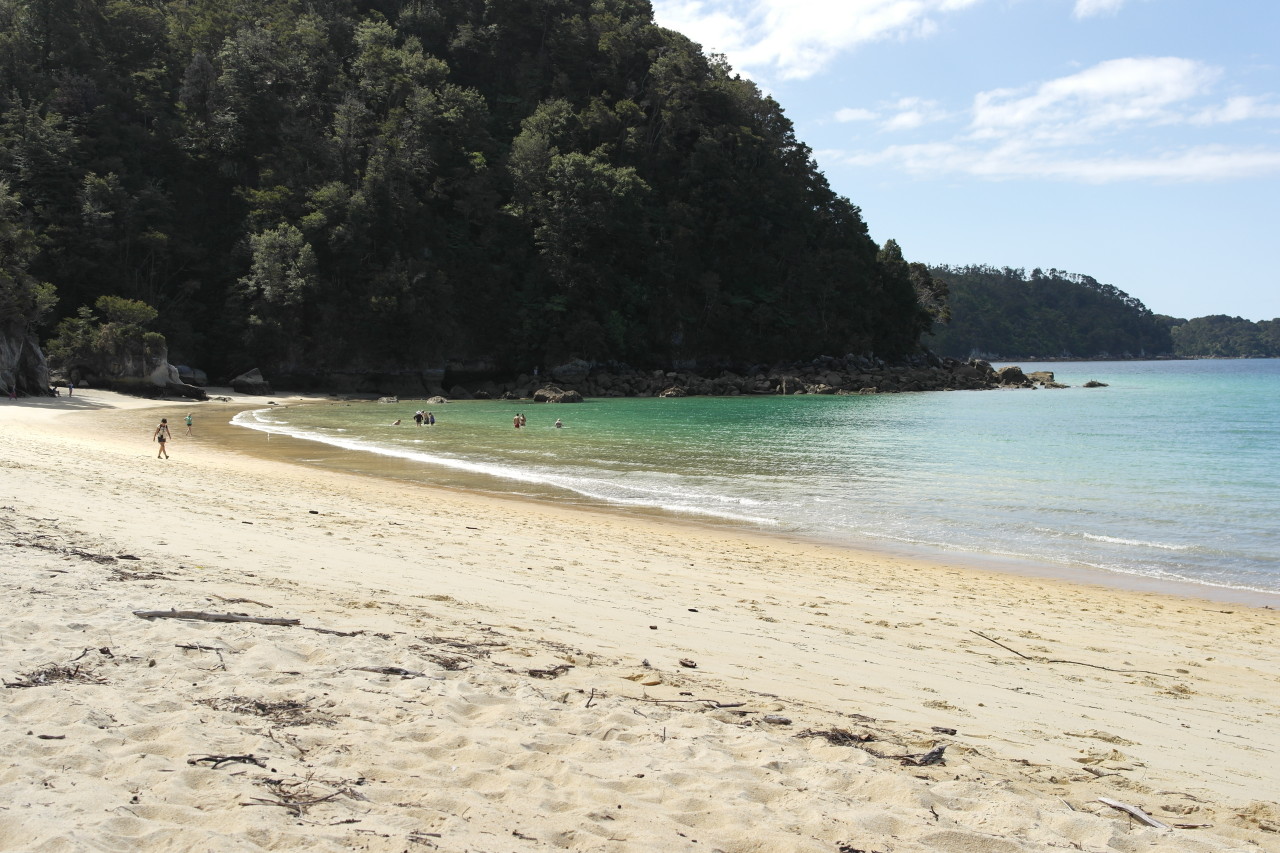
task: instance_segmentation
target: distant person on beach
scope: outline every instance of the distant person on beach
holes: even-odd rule
[[[518,430],[521,426],[521,415],[517,414],[513,416],[513,420],[514,428]]]
[[[193,435],[192,427],[193,425],[193,417],[192,413],[188,413],[185,418],[186,431],[185,434],[188,435]]]
[[[433,412],[426,412],[426,421],[428,425],[435,425],[436,421]]]
[[[166,418],[162,418],[153,435],[153,439],[159,443],[159,450],[156,458],[169,459],[166,447],[166,441],[172,437]]]
[[[419,410],[415,412],[414,418],[416,426],[422,426],[424,421],[424,416],[423,411]]]
[[[68,390],[68,396],[72,396],[74,392],[74,386],[75,388],[74,381],[69,380],[67,384]]]
[[[519,424],[521,428],[525,427],[527,423],[526,417],[522,412],[519,416]]]
[[[394,425],[397,426],[401,424],[401,419],[397,419],[390,425]]]
[[[561,419],[557,418],[554,425],[555,428],[560,429],[564,426]]]

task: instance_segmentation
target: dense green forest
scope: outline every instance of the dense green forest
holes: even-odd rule
[[[1173,353],[1169,326],[1176,321],[1153,314],[1138,300],[1111,285],[1101,284],[1091,277],[1052,269],[1048,271],[976,266],[955,267],[930,267],[931,274],[949,290],[950,323],[936,325],[926,343],[941,355],[963,358],[973,355],[1003,359],[1127,357],[1152,357]]]
[[[655,26],[647,0],[0,0],[0,223],[31,236],[23,275],[57,288],[53,321],[80,318],[104,295],[151,305],[173,361],[195,364],[221,376],[256,365],[284,374],[343,369],[397,370],[464,362],[512,370],[574,357],[644,366],[763,362],[851,352],[910,353],[943,305],[925,269],[872,242],[857,207],[832,191],[779,105],[682,35]]]
[[[1178,320],[1171,330],[1175,355],[1186,357],[1236,358],[1280,357],[1280,318],[1267,321],[1252,322],[1243,318],[1220,315],[1212,315],[1185,321]]]

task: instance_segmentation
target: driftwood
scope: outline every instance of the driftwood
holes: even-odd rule
[[[926,753],[920,754],[912,754],[900,756],[897,759],[904,765],[914,766],[945,765],[944,754],[947,745],[940,745]]]
[[[720,709],[739,708],[745,706],[745,702],[728,703],[724,703],[711,699],[655,699],[643,697],[639,701],[664,704],[673,703],[684,703],[705,704],[709,705],[712,709]]]
[[[338,630],[315,627],[302,626],[304,630],[308,630],[323,634],[347,637],[363,635],[364,631],[360,630],[346,632]]]
[[[970,629],[970,632],[1001,647],[1025,660],[1037,662],[1062,664],[1079,665],[1111,672],[1126,674],[1146,674],[1164,677],[1177,678],[1177,676],[1164,673],[1142,670],[1117,669],[1099,665],[1077,661],[1061,659],[1050,659],[1028,656],[978,631]]]
[[[367,667],[351,667],[350,670],[369,672],[385,675],[397,675],[404,679],[422,677],[428,677],[426,673],[393,666],[369,666]]]
[[[808,729],[799,733],[794,737],[801,738],[822,738],[832,745],[843,746],[855,746],[875,740],[874,735],[867,733],[856,733],[840,728],[834,728],[829,730],[816,730]]]
[[[133,611],[134,615],[144,619],[168,618],[218,622],[242,622],[273,625],[292,626],[300,625],[301,620],[293,618],[258,617],[236,614],[223,614],[184,610],[171,610],[167,611]]]
[[[1113,799],[1098,796],[1097,801],[1114,808],[1126,812],[1141,822],[1147,825],[1158,829],[1167,830],[1172,829],[1168,825],[1148,815],[1139,808]]]
[[[245,755],[207,755],[196,758],[189,759],[187,763],[192,766],[202,763],[208,763],[212,769],[218,769],[225,764],[234,763],[244,763],[253,764],[262,768],[266,768],[265,762],[251,753]]]

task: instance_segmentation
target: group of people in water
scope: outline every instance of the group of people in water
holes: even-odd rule
[[[413,419],[418,426],[426,425],[431,426],[435,425],[436,421],[434,414],[429,411],[420,411],[415,412]],[[517,413],[513,418],[514,429],[520,429],[525,427],[527,423],[526,416],[522,413]],[[558,417],[554,424],[554,428],[559,429],[564,427],[562,420]],[[397,418],[391,425],[398,426],[402,424],[402,419]]]
[[[514,429],[520,429],[525,427],[527,423],[526,416],[522,413],[518,413],[513,417]],[[563,424],[561,419],[557,418],[555,422],[554,427],[558,429],[563,428]]]

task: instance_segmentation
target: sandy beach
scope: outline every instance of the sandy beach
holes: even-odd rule
[[[0,851],[229,851],[826,851],[833,853],[1080,851],[1280,851],[1280,610],[981,571],[658,520],[496,498],[294,464],[298,441],[209,429],[262,399],[160,404],[87,389],[70,398],[0,401],[0,578],[8,605],[1,610]],[[174,425],[170,461],[158,460],[151,434],[161,416]],[[185,412],[195,412],[194,436],[183,435]]]

